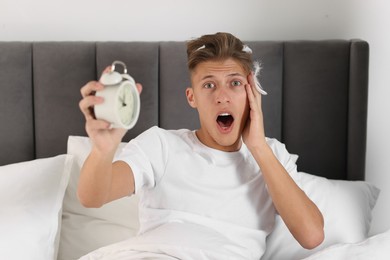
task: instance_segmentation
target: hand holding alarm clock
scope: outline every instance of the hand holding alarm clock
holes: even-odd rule
[[[140,111],[140,97],[134,80],[131,76],[127,74],[127,69],[125,63],[118,61],[113,61],[110,72],[103,73],[100,79],[100,83],[104,85],[103,89],[96,92],[96,96],[104,97],[104,102],[100,104],[96,104],[94,107],[95,118],[110,122],[113,128],[119,128],[130,129],[134,127],[138,119]],[[121,74],[114,69],[117,64],[122,65],[123,67],[123,74]]]

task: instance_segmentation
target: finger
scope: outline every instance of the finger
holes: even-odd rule
[[[87,120],[86,124],[86,128],[90,131],[108,130],[112,128],[111,126],[112,124],[104,120]]]
[[[248,76],[248,81],[251,86],[251,87],[253,94],[257,100],[260,105],[261,105],[261,93],[258,92],[260,91],[258,91],[254,77],[255,77],[253,70]]]
[[[81,94],[84,98],[90,95],[92,95],[97,91],[101,90],[105,87],[102,84],[96,81],[90,81],[80,89]]]
[[[107,66],[102,72],[101,77],[100,75],[99,82],[103,74],[107,73],[112,72],[111,66]]]
[[[81,111],[84,115],[87,120],[95,118],[93,111],[93,106],[97,104],[101,104],[104,100],[102,97],[94,96],[91,95],[84,98],[79,102],[79,106]]]
[[[254,79],[254,75],[253,70],[248,76],[248,81],[251,86],[253,90],[254,95],[256,96],[257,92],[256,87],[256,83]]]
[[[259,95],[255,96],[256,90],[253,89],[251,85],[247,84],[246,87],[247,94],[248,98],[249,104],[250,109],[254,111],[259,112],[261,111],[261,100],[258,99],[261,98],[261,95]]]
[[[107,66],[103,71],[103,73],[107,73],[112,71],[112,66]]]
[[[139,94],[141,94],[143,88],[141,84],[140,83],[136,83],[137,91],[138,89]]]
[[[248,99],[250,103],[250,104],[254,102],[255,102],[255,98],[253,89],[251,85],[250,84],[246,84],[245,86],[247,94]]]

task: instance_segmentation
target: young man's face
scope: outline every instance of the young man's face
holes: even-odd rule
[[[239,149],[241,145],[241,134],[248,117],[249,109],[245,84],[248,84],[247,78],[247,74],[239,63],[233,59],[229,59],[221,61],[209,61],[198,64],[192,73],[191,78],[192,87],[186,90],[187,99],[190,105],[198,110],[201,127],[197,133],[197,135],[201,142],[210,147],[225,151],[235,151]]]

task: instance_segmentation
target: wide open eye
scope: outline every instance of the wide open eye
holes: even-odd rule
[[[241,86],[242,84],[242,82],[237,80],[235,80],[231,82],[231,85],[235,87],[237,86]]]
[[[202,86],[207,89],[211,89],[215,87],[214,83],[207,83]]]

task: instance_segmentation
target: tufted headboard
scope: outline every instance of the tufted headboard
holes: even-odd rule
[[[195,130],[198,126],[197,113],[187,105],[185,90],[189,83],[184,42],[0,42],[0,165],[56,155],[66,152],[67,139],[69,135],[86,135],[84,128],[84,119],[79,109],[80,89],[86,82],[98,78],[101,71],[116,59],[127,63],[128,73],[144,86],[141,98],[141,113],[137,126],[127,133],[124,140],[129,140],[153,125],[158,125],[167,129],[187,128]],[[298,170],[334,179],[363,180],[365,168],[368,79],[368,64],[369,48],[367,42],[359,40],[326,40],[322,41],[261,41],[245,42],[253,49],[254,57],[262,63],[261,82],[268,94],[263,99],[266,135],[276,138],[285,143],[289,151],[299,155]]]

